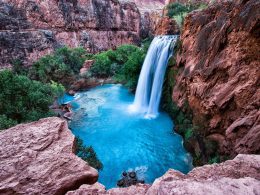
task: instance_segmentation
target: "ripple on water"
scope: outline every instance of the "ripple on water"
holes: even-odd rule
[[[108,188],[115,187],[118,179],[123,171],[135,170],[140,179],[144,179],[148,183],[153,182],[156,178],[162,176],[170,167],[186,173],[192,168],[191,159],[189,155],[184,149],[182,143],[182,138],[177,134],[172,131],[173,124],[170,118],[166,113],[162,112],[155,118],[145,119],[143,114],[133,112],[129,112],[129,108],[135,98],[126,88],[120,85],[104,85],[92,89],[86,92],[78,93],[76,99],[72,100],[73,109],[75,113],[73,119],[70,124],[73,133],[83,139],[85,145],[92,145],[104,166],[103,170],[100,173],[99,181]]]

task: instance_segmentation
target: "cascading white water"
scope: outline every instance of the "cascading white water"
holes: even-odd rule
[[[176,35],[168,35],[166,36],[159,36],[155,37],[150,46],[144,62],[142,68],[139,78],[135,98],[134,103],[131,107],[131,111],[132,110],[139,112],[145,113],[147,118],[152,118],[158,116],[158,112],[160,101],[165,72],[167,67],[168,61],[173,52],[173,49],[176,43],[178,36]]]

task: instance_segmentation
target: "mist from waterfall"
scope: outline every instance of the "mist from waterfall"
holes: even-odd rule
[[[137,88],[133,105],[129,106],[131,110],[137,112],[145,113],[146,118],[153,118],[157,116],[159,112],[159,106],[161,97],[162,89],[165,73],[167,66],[169,58],[172,56],[174,47],[177,41],[178,37],[177,35],[166,35],[164,36],[158,36],[154,38],[150,46],[142,67],[138,82]]]

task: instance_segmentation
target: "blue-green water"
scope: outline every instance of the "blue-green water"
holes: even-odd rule
[[[173,132],[173,123],[167,113],[161,112],[156,119],[145,119],[143,114],[131,113],[128,108],[134,101],[134,95],[128,92],[126,88],[121,85],[105,85],[94,88],[89,91],[76,94],[74,100],[67,96],[64,97],[64,101],[70,100],[72,104],[75,113],[73,119],[70,123],[70,127],[75,135],[83,139],[85,145],[92,145],[98,156],[104,166],[103,170],[99,174],[99,182],[103,184],[108,188],[115,187],[123,171],[132,170],[136,170],[140,179],[144,179],[146,183],[151,183],[157,178],[161,176],[170,168],[186,173],[192,168],[191,160],[189,155],[183,148],[181,136]]]

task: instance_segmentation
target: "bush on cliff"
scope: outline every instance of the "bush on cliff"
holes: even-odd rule
[[[85,161],[92,167],[93,167],[98,170],[99,170],[103,169],[103,165],[101,161],[98,158],[94,150],[91,146],[87,147],[84,145],[83,140],[78,137],[76,137],[76,152],[75,150],[76,155],[77,155]]]
[[[146,49],[131,45],[123,45],[114,50],[107,50],[109,51],[99,53],[94,56],[95,63],[93,65],[90,70],[93,76],[100,77],[114,77],[115,80],[119,82],[125,83],[127,87],[131,88],[135,88],[137,84],[138,79],[142,64],[144,60],[146,53]]]
[[[29,72],[29,76],[31,79],[40,81],[44,83],[51,83],[49,82],[54,81],[60,83],[61,83],[66,86],[68,86],[75,78],[79,72],[80,69],[87,58],[90,58],[90,54],[85,53],[87,51],[82,48],[74,48],[62,47],[64,48],[57,49],[53,55],[47,55],[41,58],[36,62],[33,65]]]
[[[28,77],[14,74],[13,72],[6,70],[0,72],[0,86],[1,90],[0,99],[0,128],[2,129],[7,128],[14,125],[18,123],[25,122],[34,121],[46,117],[54,115],[49,109],[49,106],[53,103],[54,97],[59,95],[63,89],[59,84],[52,83],[52,85],[46,84],[36,81],[31,81]]]
[[[167,13],[169,17],[174,18],[180,27],[181,25],[182,27],[184,20],[184,19],[188,13],[194,10],[199,10],[203,9],[207,7],[207,5],[203,3],[194,3],[196,4],[188,3],[184,4],[180,3],[176,2],[178,3],[172,3],[167,6],[168,13]]]

